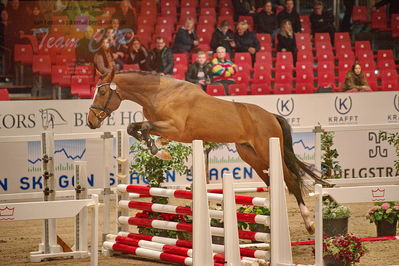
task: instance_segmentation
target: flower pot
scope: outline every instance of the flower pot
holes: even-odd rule
[[[323,219],[323,235],[332,236],[344,235],[347,234],[348,230],[348,217],[344,218],[332,219]]]
[[[329,255],[323,258],[324,264],[324,266],[349,266],[351,265],[350,261],[341,261],[335,260],[333,256]]]
[[[376,223],[377,235],[378,237],[383,236],[396,236],[397,219],[396,218],[392,224],[387,221],[381,220],[383,221],[379,221]]]

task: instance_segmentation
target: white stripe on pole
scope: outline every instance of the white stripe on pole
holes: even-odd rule
[[[228,173],[223,176],[223,194],[224,198],[223,203],[224,225],[225,229],[224,231],[225,259],[225,264],[229,266],[241,266],[239,243],[236,209],[234,189],[233,185],[232,174]]]
[[[292,256],[289,226],[288,225],[288,217],[285,193],[284,174],[283,174],[280,142],[279,138],[270,138],[269,141],[270,170],[269,168],[270,184],[271,212],[271,265],[292,264]]]
[[[213,265],[211,233],[210,225],[209,210],[205,177],[206,179],[205,170],[205,164],[203,148],[203,142],[200,140],[195,140],[192,142],[193,152],[193,265],[197,266],[204,265]]]

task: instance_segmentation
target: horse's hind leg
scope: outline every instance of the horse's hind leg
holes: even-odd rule
[[[151,138],[149,133],[152,128],[152,125],[148,122],[139,122],[135,123],[131,123],[128,127],[127,130],[128,134],[134,137],[139,141],[144,141],[149,149],[153,155],[157,154],[158,150],[158,149],[155,144],[153,139]]]

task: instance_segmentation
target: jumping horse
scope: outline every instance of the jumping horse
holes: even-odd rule
[[[156,135],[168,139],[180,142],[189,143],[195,140],[220,143],[234,143],[241,158],[251,166],[267,185],[269,185],[269,177],[267,173],[269,166],[269,138],[274,137],[280,138],[283,158],[283,165],[284,179],[290,193],[294,194],[307,230],[310,234],[314,233],[314,223],[310,218],[310,213],[304,202],[302,195],[303,183],[303,178],[306,173],[318,183],[325,183],[318,176],[309,169],[307,165],[299,160],[294,153],[292,145],[291,129],[288,123],[283,117],[269,112],[256,105],[223,100],[208,95],[197,85],[170,77],[147,72],[135,71],[116,72],[112,71],[101,78],[97,85],[95,97],[87,118],[87,125],[93,129],[100,127],[103,120],[119,107],[123,100],[130,100],[142,106],[144,115],[148,121],[130,124],[127,129],[129,134],[141,141],[145,141],[152,154],[158,154],[158,149],[150,135]]]

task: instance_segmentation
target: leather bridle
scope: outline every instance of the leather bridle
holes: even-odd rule
[[[111,100],[114,93],[114,91],[119,98],[122,102],[122,99],[116,89],[114,90],[110,88],[110,92],[111,91],[107,100],[104,106],[95,105],[91,105],[90,108],[89,108],[91,112],[93,112],[97,119],[98,119],[101,121],[111,114],[113,112],[107,108]],[[104,83],[97,86],[96,90],[98,93],[98,91],[102,86],[109,85],[110,87],[111,83]],[[99,110],[101,111],[97,113],[94,111],[94,109]]]

